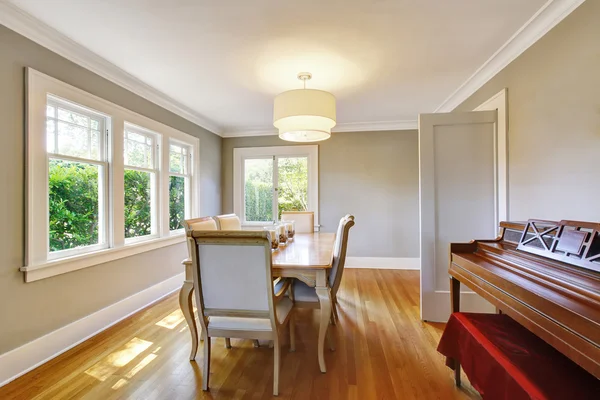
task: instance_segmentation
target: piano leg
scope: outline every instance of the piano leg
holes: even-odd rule
[[[460,281],[457,279],[451,276],[450,279],[450,284],[451,306],[451,311],[452,313],[461,311],[460,310]]]
[[[455,384],[458,387],[462,386],[461,385],[461,368],[460,363],[456,360],[454,360],[455,368],[454,370]]]
[[[454,277],[450,276],[450,284],[451,306],[451,311],[452,313],[460,311],[460,281]],[[461,367],[459,361],[455,359],[453,360],[454,366],[454,371],[455,385],[460,388],[461,385]]]

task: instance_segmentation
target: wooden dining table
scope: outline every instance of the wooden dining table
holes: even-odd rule
[[[273,277],[297,278],[311,287],[315,287],[320,304],[320,310],[318,342],[318,361],[321,372],[326,373],[326,368],[324,356],[325,340],[331,313],[331,300],[328,276],[332,265],[335,234],[331,233],[311,233],[307,234],[298,234],[285,246],[280,246],[278,250],[272,252]],[[180,291],[179,298],[180,306],[190,330],[192,339],[192,346],[189,360],[195,360],[199,339],[199,333],[193,310],[193,297],[194,287],[193,283],[192,262],[184,259],[185,271],[185,280]]]

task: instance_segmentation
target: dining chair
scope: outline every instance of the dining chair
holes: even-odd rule
[[[292,220],[295,221],[295,233],[314,233],[314,212],[310,211],[282,211],[281,218],[282,221],[288,221]]]
[[[226,214],[224,215],[220,215],[214,217],[217,222],[219,230],[226,231],[242,230],[240,218],[235,214]]]
[[[350,228],[355,224],[353,215],[348,214],[340,220],[338,227],[334,246],[332,267],[329,274],[328,281],[330,288],[331,302],[332,308],[331,323],[335,325],[338,318],[337,307],[337,292],[341,283],[346,258],[348,238]],[[320,308],[320,303],[314,287],[310,287],[298,279],[294,279],[292,285],[290,293],[294,301],[295,308]],[[333,347],[331,341],[329,347]]]
[[[291,282],[286,279],[273,284],[272,273],[271,244],[266,231],[218,231],[214,232],[187,230],[186,235],[192,251],[192,260],[196,298],[204,343],[203,379],[202,388],[208,390],[210,367],[211,337],[227,337],[268,340],[273,341],[274,361],[273,395],[278,395],[281,344],[283,331],[286,325],[290,324],[290,350],[295,351],[295,343],[292,310],[294,301],[285,295]]]

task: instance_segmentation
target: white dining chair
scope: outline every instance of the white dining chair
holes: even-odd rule
[[[226,214],[224,215],[220,215],[214,217],[217,222],[219,230],[226,231],[236,231],[242,229],[241,224],[240,218],[235,214]]]
[[[282,211],[281,218],[282,221],[295,221],[295,233],[314,233],[314,212],[310,211]]]
[[[186,235],[192,251],[192,261],[196,299],[204,343],[203,390],[208,390],[210,370],[211,337],[230,337],[273,341],[274,355],[273,395],[278,395],[281,343],[285,325],[290,324],[290,350],[294,351],[295,343],[292,310],[294,301],[285,295],[289,288],[290,280],[284,279],[273,285],[272,273],[271,246],[267,231],[218,231],[212,232],[187,230]]]
[[[331,323],[336,324],[338,318],[337,307],[337,293],[341,282],[345,264],[347,250],[347,246],[350,228],[355,225],[354,216],[348,214],[340,220],[338,227],[334,246],[332,267],[328,279],[330,290],[332,310]],[[314,287],[310,287],[298,279],[294,279],[292,284],[291,295],[294,301],[295,308],[320,308],[320,303]],[[330,347],[334,346],[330,341]]]

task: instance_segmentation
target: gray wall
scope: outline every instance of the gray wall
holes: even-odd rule
[[[0,172],[0,220],[2,224],[2,238],[0,245],[0,354],[6,352],[109,305],[182,272],[179,262],[186,254],[185,244],[180,244],[81,270],[26,284],[19,269],[23,265],[24,253],[24,86],[24,67],[28,66],[131,110],[200,138],[201,182],[201,215],[219,214],[221,204],[221,138],[76,65],[0,25]]]
[[[348,212],[356,216],[356,224],[350,235],[348,255],[360,257],[419,257],[418,186],[418,162],[417,131],[334,133],[330,139],[319,143],[319,208],[322,231],[335,232],[340,218]],[[222,179],[223,197],[223,212],[233,212],[233,148],[245,147],[278,146],[294,144],[280,140],[277,136],[261,136],[223,139],[222,155],[223,167]]]
[[[600,221],[600,166],[598,162],[600,158],[600,1],[588,0],[563,21],[457,108],[461,110],[471,110],[505,87],[508,88],[509,144],[509,197],[510,219],[517,220],[532,218]]]

